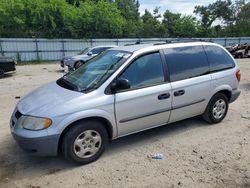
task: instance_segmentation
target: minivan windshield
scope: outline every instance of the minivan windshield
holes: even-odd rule
[[[77,89],[78,91],[85,92],[91,91],[97,88],[109,77],[131,56],[130,52],[114,50],[109,50],[105,52],[94,58],[83,65],[78,69],[67,75],[66,75],[62,78],[64,82],[65,82]]]

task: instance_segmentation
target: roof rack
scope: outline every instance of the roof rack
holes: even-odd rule
[[[130,46],[135,45],[144,44],[146,43],[143,43],[140,39],[138,40],[134,43],[130,44],[126,44],[123,46]]]
[[[178,40],[167,40],[163,42],[154,43],[154,46],[168,44],[175,43],[179,43],[194,42],[214,42],[210,39],[211,40],[197,39],[180,39]]]

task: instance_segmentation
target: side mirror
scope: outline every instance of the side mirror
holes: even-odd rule
[[[94,54],[92,52],[88,52],[87,54],[88,56],[92,56]]]
[[[130,89],[130,85],[128,80],[126,79],[119,79],[117,80],[111,84],[111,90],[114,94],[115,93],[118,91],[123,90]]]

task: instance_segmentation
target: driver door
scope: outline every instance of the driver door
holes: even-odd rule
[[[118,135],[122,136],[143,130],[162,125],[166,124],[169,120],[170,113],[171,107],[171,85],[165,81],[166,79],[164,75],[162,60],[159,52],[147,54],[138,58],[133,62],[129,66],[117,79],[127,79],[130,85],[130,89],[123,91],[118,91],[115,95],[115,107],[116,119],[118,127]]]

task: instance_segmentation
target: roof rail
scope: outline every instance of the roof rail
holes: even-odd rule
[[[160,45],[168,44],[173,43],[184,43],[188,42],[186,43],[191,42],[214,42],[210,39],[208,40],[202,39],[179,39],[175,40],[167,40],[163,42],[154,43],[155,46]]]
[[[144,44],[146,43],[141,43],[143,42],[139,39],[134,43],[130,44],[126,44],[123,46],[130,46],[135,45]]]

